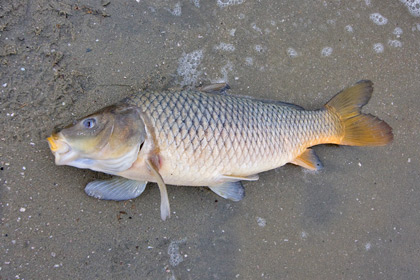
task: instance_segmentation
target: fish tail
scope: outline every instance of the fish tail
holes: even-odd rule
[[[339,136],[335,142],[335,144],[355,146],[382,146],[391,142],[393,138],[392,128],[384,121],[370,114],[365,114],[361,112],[361,108],[369,102],[373,91],[373,82],[366,80],[359,82],[353,86],[340,92],[331,99],[325,106],[326,110],[338,117],[342,128]]]

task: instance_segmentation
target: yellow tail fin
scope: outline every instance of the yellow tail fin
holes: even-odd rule
[[[390,143],[393,139],[392,129],[387,123],[372,115],[361,113],[361,108],[370,100],[373,90],[373,83],[370,81],[360,81],[355,85],[335,95],[325,106],[326,109],[332,113],[336,114],[339,118],[344,129],[344,134],[341,140],[338,144],[342,145],[361,146],[381,146]]]

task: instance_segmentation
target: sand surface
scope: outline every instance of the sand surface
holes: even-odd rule
[[[420,139],[419,135],[420,119],[420,1],[414,0],[409,7],[397,0],[332,1],[240,0],[194,0],[174,1],[158,0],[18,1],[4,0],[0,7],[0,279],[349,279],[420,279]],[[64,125],[143,89],[163,90],[171,87],[194,86],[226,80],[232,88],[229,93],[286,101],[311,109],[319,108],[337,92],[362,79],[370,79],[376,84],[373,98],[364,110],[385,119],[394,129],[395,140],[390,146],[373,148],[321,146],[315,148],[325,168],[315,173],[290,165],[262,174],[258,182],[245,182],[246,198],[236,203],[220,198],[206,188],[168,186],[172,216],[167,222],[161,221],[159,211],[160,200],[158,187],[151,183],[139,198],[125,202],[100,201],[87,196],[83,190],[87,183],[105,175],[91,171],[55,165],[45,139],[55,127]]]

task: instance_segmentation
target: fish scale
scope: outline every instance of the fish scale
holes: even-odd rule
[[[175,91],[166,93],[154,92],[145,92],[133,96],[125,101],[129,104],[137,106],[149,117],[155,130],[156,140],[162,160],[161,175],[168,184],[182,184],[187,180],[197,185],[204,185],[223,175],[248,176],[262,171],[280,166],[290,161],[307,148],[305,143],[319,142],[324,135],[331,135],[331,125],[324,125],[327,119],[327,111],[310,111],[300,110],[282,103],[278,104],[221,94],[210,94],[197,91]],[[164,170],[169,170],[172,175],[166,174]],[[324,127],[318,125],[322,120]]]

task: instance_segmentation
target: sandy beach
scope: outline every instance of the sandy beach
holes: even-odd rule
[[[420,1],[374,0],[336,1],[168,0],[76,1],[19,0],[0,3],[0,279],[378,279],[420,279],[420,129]],[[224,81],[232,87],[227,93],[294,103],[308,109],[319,109],[339,91],[363,79],[373,80],[375,90],[372,99],[363,110],[384,119],[394,130],[394,143],[384,147],[354,147],[327,145],[314,147],[324,166],[321,171],[311,172],[290,164],[262,174],[257,182],[244,182],[246,197],[240,202],[225,200],[204,187],[167,186],[172,212],[169,221],[160,220],[160,196],[157,184],[149,184],[141,197],[123,202],[101,201],[85,195],[84,188],[88,182],[109,175],[65,166],[56,166],[46,140],[55,127],[62,126],[137,92],[199,86]]]

